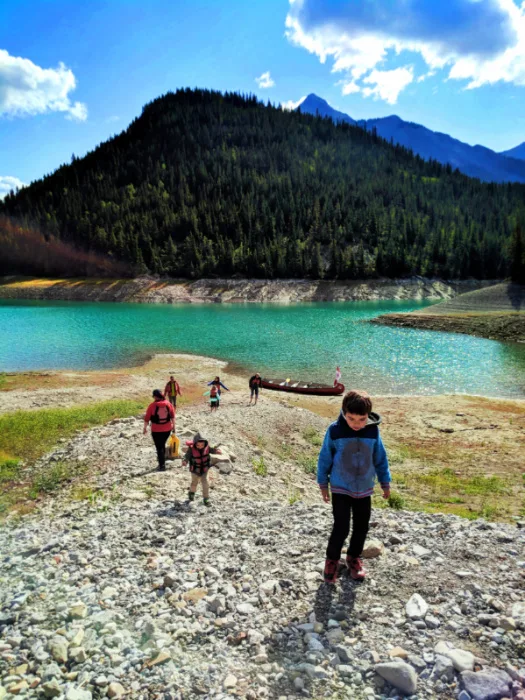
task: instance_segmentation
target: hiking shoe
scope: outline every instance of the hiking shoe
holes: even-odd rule
[[[157,469],[157,471],[163,472],[167,471],[166,470],[165,464],[164,466],[159,466]]]
[[[338,572],[339,562],[338,560],[326,559],[325,563],[324,574],[324,581],[327,583],[335,583],[337,579]]]
[[[208,507],[212,506],[211,505],[210,499],[208,498],[203,498],[203,504]]]
[[[347,564],[348,568],[351,578],[355,580],[360,581],[364,580],[366,576],[366,572],[363,566],[362,560],[357,557],[352,557],[348,556],[347,559]]]
[[[195,493],[191,491],[188,491],[188,500],[192,502],[194,501],[195,497]]]

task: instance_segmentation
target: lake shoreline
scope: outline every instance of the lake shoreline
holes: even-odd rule
[[[395,279],[353,280],[344,281],[332,280],[281,279],[275,280],[253,279],[204,279],[193,281],[143,277],[132,279],[55,279],[10,277],[0,277],[0,299],[25,300],[113,302],[131,302],[161,304],[212,303],[269,303],[286,304],[304,302],[364,301],[399,300],[419,300],[426,299],[447,300],[463,293],[493,285],[495,281],[463,280],[446,280],[415,277]]]

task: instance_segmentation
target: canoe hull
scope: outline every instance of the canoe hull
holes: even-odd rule
[[[323,385],[319,384],[293,381],[287,382],[284,380],[269,380],[262,377],[262,388],[278,391],[310,395],[325,396],[335,396],[343,394],[345,390],[344,385],[340,383],[334,386]]]

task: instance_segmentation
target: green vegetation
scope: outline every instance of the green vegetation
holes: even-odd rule
[[[395,493],[391,493],[389,497],[387,502],[389,507],[396,510],[401,510],[406,508],[406,502],[404,498],[399,494]]]
[[[87,429],[107,422],[115,418],[134,415],[143,410],[147,399],[143,401],[133,400],[112,400],[104,402],[68,408],[54,408],[35,411],[18,411],[0,416],[0,452],[11,458],[22,459],[27,462],[38,458],[52,448],[60,438],[70,438],[78,429]]]
[[[395,146],[362,128],[259,103],[255,97],[187,89],[164,95],[145,106],[141,115],[124,131],[81,159],[73,157],[71,163],[1,201],[0,245],[3,252],[0,273],[94,276],[110,269],[119,277],[148,271],[164,275],[195,278],[212,274],[263,277],[363,278],[379,275],[398,276],[412,273],[449,278],[500,278],[516,272],[516,263],[524,260],[516,238],[511,249],[511,233],[524,217],[525,187],[519,184],[480,183],[434,161],[427,162],[401,146]]]
[[[45,469],[36,469],[31,463],[53,448],[60,438],[69,438],[78,430],[87,429],[107,422],[112,419],[134,415],[144,408],[145,401],[121,400],[114,400],[105,402],[78,407],[32,411],[18,411],[0,416],[0,516],[15,508],[21,513],[30,511],[38,497],[58,490],[64,485],[85,474],[86,467],[61,461],[46,465]],[[98,496],[87,486],[82,486],[74,497],[94,502]]]
[[[317,430],[311,426],[304,429],[302,434],[303,438],[313,446],[318,447],[322,446],[323,438],[319,434]]]
[[[267,467],[264,460],[264,457],[261,456],[259,459],[253,459],[252,462],[254,472],[257,476],[266,477],[268,473]]]

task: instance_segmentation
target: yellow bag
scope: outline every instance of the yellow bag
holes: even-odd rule
[[[178,437],[173,433],[170,436],[166,449],[166,455],[168,459],[175,459],[179,457],[179,453],[180,441]]]

